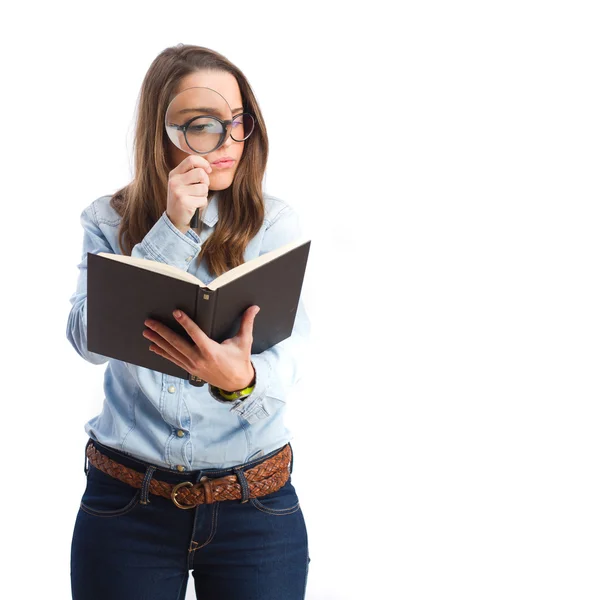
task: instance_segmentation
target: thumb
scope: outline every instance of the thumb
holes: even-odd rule
[[[238,336],[242,338],[247,338],[251,339],[253,336],[253,329],[254,321],[256,316],[260,310],[260,307],[256,305],[253,305],[246,310],[243,316],[239,331]]]

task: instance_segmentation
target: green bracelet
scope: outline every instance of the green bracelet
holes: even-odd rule
[[[241,398],[249,395],[255,388],[255,384],[241,390],[230,392],[226,392],[219,388],[217,388],[219,392],[225,399],[229,400],[233,400]]]
[[[254,371],[254,376],[249,386],[241,390],[230,392],[225,391],[220,388],[216,388],[222,397],[223,397],[227,400],[234,400],[245,397],[251,394],[255,387],[257,374],[255,368],[252,362],[252,366]]]

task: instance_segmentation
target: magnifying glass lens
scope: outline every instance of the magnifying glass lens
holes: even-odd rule
[[[191,121],[188,126],[186,134],[188,145],[194,151],[200,153],[209,153],[218,147],[225,133],[222,123],[215,119],[209,117],[201,116]]]

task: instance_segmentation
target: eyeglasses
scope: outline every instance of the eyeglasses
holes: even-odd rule
[[[208,153],[220,147],[229,134],[234,141],[241,142],[247,139],[254,130],[255,120],[251,113],[242,113],[226,121],[214,116],[196,116],[181,125],[169,122],[166,126],[183,132],[187,145],[195,152],[202,153]]]

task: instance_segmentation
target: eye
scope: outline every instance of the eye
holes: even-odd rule
[[[189,127],[188,131],[194,133],[199,133],[203,132],[208,129],[212,128],[215,126],[212,124],[196,124],[198,125],[193,125]]]

